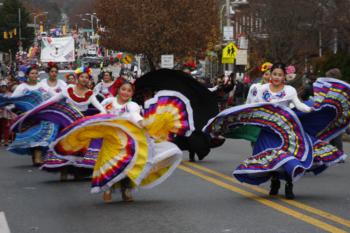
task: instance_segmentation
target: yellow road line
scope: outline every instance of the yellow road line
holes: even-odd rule
[[[288,200],[280,197],[276,197],[280,200],[290,205],[301,209],[306,211],[337,223],[350,228],[350,221],[346,219],[340,217],[327,212],[299,202],[292,200]],[[186,162],[182,162],[185,164],[192,167],[197,168],[197,169],[222,178],[229,181],[243,186],[260,193],[265,194],[267,195],[268,193],[266,190],[258,187],[242,183],[239,182],[232,177],[218,172],[207,168],[197,164]]]
[[[269,200],[258,196],[253,193],[248,192],[235,186],[231,185],[216,179],[201,173],[185,166],[179,164],[178,168],[186,172],[203,179],[218,186],[234,192],[246,197],[254,200],[264,205],[274,209],[278,211],[291,216],[297,219],[310,224],[325,231],[335,233],[346,233],[346,231],[326,223],[317,219],[296,211],[288,208],[282,205]]]

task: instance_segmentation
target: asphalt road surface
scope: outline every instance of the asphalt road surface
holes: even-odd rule
[[[229,140],[222,147],[215,150],[203,161],[189,164],[187,154],[184,155],[184,161],[170,178],[156,188],[149,190],[140,190],[134,194],[135,202],[129,203],[122,203],[119,193],[114,194],[112,203],[106,204],[102,201],[101,195],[94,195],[89,192],[90,182],[59,182],[58,174],[47,173],[32,167],[30,158],[12,155],[4,149],[0,149],[0,233],[41,233],[180,233],[275,233],[296,232],[300,233],[327,232],[350,232],[350,161],[331,168],[319,176],[308,174],[295,184],[296,200],[288,201],[283,198],[284,186],[280,189],[281,197],[271,198],[267,195],[268,184],[261,186],[251,186],[238,183],[231,175],[233,170],[251,151],[249,143],[238,140]],[[345,151],[350,154],[350,144],[345,143]]]

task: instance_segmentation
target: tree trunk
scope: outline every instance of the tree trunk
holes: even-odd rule
[[[149,64],[150,68],[150,71],[155,71],[156,69],[155,65],[152,58],[153,58],[153,56],[149,54],[146,54],[147,60]]]

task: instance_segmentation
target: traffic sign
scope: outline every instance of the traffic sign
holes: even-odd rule
[[[34,28],[38,27],[38,25],[29,23],[28,22],[27,27]]]
[[[234,29],[233,26],[224,26],[223,33],[223,40],[226,41],[232,41],[233,39],[233,33]]]
[[[174,55],[161,55],[161,67],[164,68],[173,69],[174,67]]]
[[[222,56],[222,64],[234,64],[234,61],[236,57],[238,48],[236,46],[233,42],[231,42],[223,49]]]
[[[248,63],[248,50],[243,49],[239,49],[237,52],[236,57],[236,65],[247,65]]]

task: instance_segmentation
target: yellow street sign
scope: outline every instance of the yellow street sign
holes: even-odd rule
[[[222,56],[222,64],[233,64],[236,57],[237,52],[238,48],[236,46],[233,42],[231,42],[223,49]]]
[[[133,59],[134,59],[132,55],[129,54],[127,55],[121,60],[123,62],[121,63],[128,64],[132,63]]]

